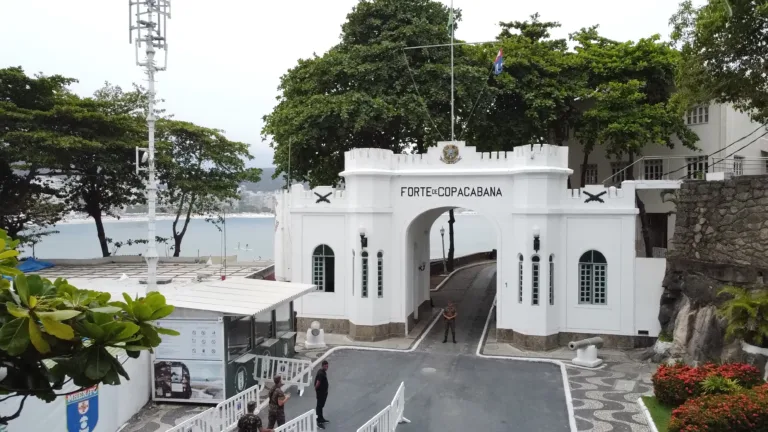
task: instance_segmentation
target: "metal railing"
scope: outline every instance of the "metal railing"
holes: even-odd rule
[[[219,432],[220,428],[220,422],[215,413],[215,408],[211,408],[167,430],[166,432]]]
[[[394,432],[400,423],[410,423],[410,421],[403,417],[405,401],[404,388],[404,382],[401,382],[391,404],[387,406],[357,430],[357,432]]]
[[[308,360],[289,358],[284,358],[265,356],[256,356],[255,360],[257,365],[261,365],[259,369],[259,374],[255,378],[258,383],[263,386],[269,383],[273,383],[273,377],[277,375],[281,377],[285,386],[288,387],[294,384],[298,389],[300,395],[303,394],[304,389],[310,385],[312,366],[312,362]]]
[[[263,385],[256,385],[220,403],[214,408],[221,425],[221,428],[236,424],[239,419],[245,412],[248,402],[253,401],[257,402],[257,412],[261,410],[268,402],[267,398],[261,399],[260,395],[263,389]]]
[[[734,176],[768,174],[768,157],[745,157],[733,156],[726,158],[703,155],[701,156],[644,156],[604,180],[602,184],[606,186],[619,185],[630,177],[629,173],[631,172],[635,180],[642,181],[667,180],[706,180],[706,173],[713,173],[724,172],[727,179]]]

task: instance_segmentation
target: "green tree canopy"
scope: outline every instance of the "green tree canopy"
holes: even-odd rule
[[[50,117],[66,103],[70,96],[67,86],[76,80],[58,75],[50,76],[38,75],[30,78],[20,67],[0,69],[0,203],[0,227],[15,237],[20,237],[20,233],[31,226],[46,227],[60,220],[65,208],[63,203],[55,200],[57,192],[50,183],[39,176],[60,157],[72,148],[84,144],[50,127]]]
[[[302,60],[282,77],[279,88],[278,106],[264,118],[263,136],[275,150],[275,175],[288,174],[295,181],[306,181],[313,185],[339,183],[338,173],[343,170],[343,153],[353,148],[370,147],[388,149],[400,153],[414,150],[421,152],[441,139],[450,139],[450,47],[402,50],[409,47],[450,43],[450,36],[446,28],[450,13],[445,6],[433,0],[364,0],[357,4],[342,27],[341,42],[324,55]],[[471,50],[456,47],[455,60],[457,137],[478,96],[486,86],[493,56],[478,64],[476,58],[468,54]],[[460,11],[456,11],[456,21],[461,19]]]
[[[753,120],[762,123],[768,123],[768,45],[765,38],[768,33],[768,5],[765,1],[743,0],[708,0],[702,7],[694,7],[690,0],[680,3],[680,8],[670,21],[674,29],[671,37],[680,47],[682,54],[677,83],[679,90],[695,102],[705,102],[732,103],[736,109],[749,113]]]
[[[6,424],[20,415],[26,399],[30,396],[49,402],[55,400],[66,383],[70,382],[80,388],[101,384],[116,385],[129,377],[122,364],[109,349],[122,349],[132,358],[137,358],[143,350],[151,351],[161,343],[159,334],[178,335],[176,331],[157,327],[152,323],[174,312],[173,306],[167,305],[164,296],[157,292],[151,292],[145,297],[132,297],[123,293],[123,301],[112,301],[109,293],[77,289],[62,278],[52,281],[36,275],[25,275],[16,269],[18,241],[11,239],[4,230],[0,230],[0,332],[0,366],[6,369],[5,377],[0,382],[0,394],[22,398],[15,414],[0,418],[0,424]],[[13,286],[4,276],[12,277]]]
[[[176,216],[172,225],[174,244],[174,256],[180,256],[181,244],[192,215],[209,214],[217,211],[225,200],[239,199],[238,188],[242,181],[259,182],[261,170],[256,168],[245,168],[245,160],[253,159],[247,144],[228,140],[220,130],[202,127],[186,122],[171,120],[163,120],[158,123],[158,152],[157,156],[158,180],[166,186],[160,193],[160,199],[163,204],[172,208]]]

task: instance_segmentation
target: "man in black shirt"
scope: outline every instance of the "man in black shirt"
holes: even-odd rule
[[[316,413],[318,424],[324,430],[324,423],[328,423],[323,414],[323,409],[327,399],[329,386],[327,377],[328,361],[324,360],[321,364],[321,368],[317,372],[315,380],[315,387],[317,399]]]

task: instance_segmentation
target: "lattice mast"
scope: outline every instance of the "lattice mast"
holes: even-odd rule
[[[154,140],[155,126],[155,73],[166,69],[168,48],[166,30],[166,21],[171,17],[170,0],[129,0],[129,43],[135,43],[135,57],[137,65],[144,68],[148,78],[148,100],[147,111],[148,145],[146,149],[136,148],[136,166],[137,172],[145,169],[148,173],[147,191],[148,211],[148,245],[145,258],[148,265],[147,282],[147,292],[157,291],[157,264],[159,257],[156,246],[156,211],[157,187],[155,176],[155,144]],[[156,54],[158,50],[164,52],[162,66],[158,66],[156,62]],[[139,51],[144,48],[145,60],[140,60]],[[146,159],[147,163],[147,168],[142,168],[138,165]],[[138,155],[140,151],[146,152],[140,162]]]

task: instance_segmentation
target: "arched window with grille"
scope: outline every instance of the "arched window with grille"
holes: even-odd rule
[[[383,252],[379,251],[377,254],[377,263],[378,283],[377,290],[379,298],[383,298]]]
[[[549,305],[554,305],[554,277],[555,273],[554,266],[554,254],[549,255]]]
[[[368,265],[368,251],[363,251],[361,255],[362,259],[362,286],[361,291],[363,299],[368,297],[369,270]]]
[[[518,302],[521,303],[523,302],[523,263],[524,259],[522,255],[523,254],[519,254],[518,278]]]
[[[335,259],[333,251],[329,246],[322,244],[315,248],[312,257],[312,276],[313,284],[317,286],[317,291],[331,292],[335,292]]]
[[[607,261],[603,254],[598,251],[591,250],[584,253],[579,260],[579,304],[588,304],[603,305],[607,304]]]
[[[535,255],[532,258],[532,305],[539,305],[540,293],[540,260],[539,256]]]

